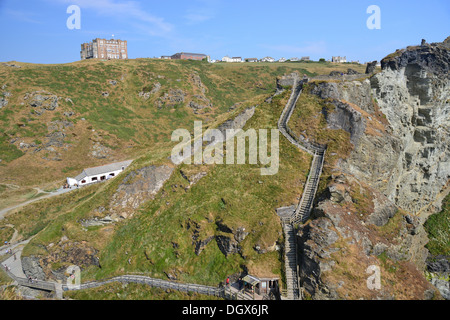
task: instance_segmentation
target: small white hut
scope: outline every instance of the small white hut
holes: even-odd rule
[[[83,172],[74,178],[67,178],[67,184],[71,187],[76,185],[81,186],[87,185],[93,183],[104,181],[115,177],[127,168],[132,162],[132,160],[127,160],[129,161],[120,162],[92,168],[84,169]]]

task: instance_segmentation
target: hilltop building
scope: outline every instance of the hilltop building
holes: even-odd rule
[[[333,56],[331,61],[334,63],[346,63],[347,61],[346,57],[345,56],[343,57],[337,56]]]
[[[308,56],[304,56],[306,57],[302,57],[301,60],[302,61],[310,61],[310,57]]]
[[[275,62],[275,59],[271,57],[263,57],[265,58],[261,59],[261,62]]]
[[[229,56],[226,56],[222,58],[222,62],[231,62],[229,63],[238,62],[243,62],[242,57],[234,57],[230,58]]]
[[[96,38],[91,42],[81,44],[81,50],[80,54],[82,60],[89,59],[128,59],[127,45],[127,41],[118,40],[114,39],[109,40]]]
[[[132,162],[132,160],[128,161],[121,162],[93,168],[85,169],[84,168],[83,172],[74,178],[67,178],[67,183],[70,187],[75,186],[82,186],[94,183],[108,180],[116,176],[126,169]]]
[[[258,62],[258,59],[256,58],[246,58],[245,61],[248,62],[253,63]]]
[[[207,59],[208,63],[210,61],[210,57],[204,54],[194,53],[190,53],[180,52],[182,53],[177,53],[171,56],[171,59],[174,60],[191,60],[202,61],[203,59]]]

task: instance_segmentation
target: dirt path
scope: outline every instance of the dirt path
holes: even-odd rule
[[[44,193],[46,194],[42,196],[22,203],[11,207],[0,210],[0,220],[1,220],[5,217],[7,213],[15,209],[17,209],[25,206],[34,202],[49,198],[63,194],[67,193],[71,191],[76,190],[76,188],[70,189],[65,189],[61,188],[54,192],[50,193],[43,191],[38,188],[34,188],[39,191],[37,192],[40,193]]]

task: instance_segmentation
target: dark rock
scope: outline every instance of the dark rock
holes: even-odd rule
[[[232,254],[236,253],[240,253],[241,249],[238,243],[233,239],[227,236],[225,236],[219,235],[215,237],[217,244],[221,252],[227,257]]]
[[[347,70],[347,75],[356,75],[360,73],[350,68]]]
[[[204,249],[214,238],[214,236],[212,236],[202,241],[197,241],[195,245],[195,254],[198,256]]]
[[[365,73],[368,74],[369,74],[373,73],[376,69],[377,61],[372,61],[374,62],[369,62],[367,65]]]
[[[448,256],[440,255],[433,257],[429,257],[426,262],[427,268],[428,271],[434,273],[442,274],[446,275],[450,275],[450,257]]]
[[[343,75],[343,73],[339,71],[331,71],[329,75],[329,76],[334,77],[339,77]]]
[[[217,223],[216,224],[219,231],[226,233],[233,233],[233,232],[232,228],[229,227],[223,223],[223,220],[219,220],[215,222]]]

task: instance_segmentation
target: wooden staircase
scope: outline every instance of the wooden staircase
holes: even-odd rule
[[[326,150],[328,147],[320,145],[298,140],[288,126],[289,120],[293,113],[297,102],[301,94],[305,80],[294,82],[291,96],[282,113],[278,123],[278,127],[281,133],[294,145],[300,149],[314,156],[311,166],[310,171],[301,200],[295,211],[289,216],[285,215],[281,218],[283,226],[285,238],[285,266],[286,284],[287,286],[285,299],[292,300],[302,300],[297,257],[296,227],[307,220],[310,216],[323,168]]]
[[[287,300],[300,300],[300,291],[298,279],[297,260],[297,249],[295,235],[295,230],[293,226],[288,223],[284,223],[285,243],[285,253],[284,251],[285,259],[285,272],[287,288]]]

